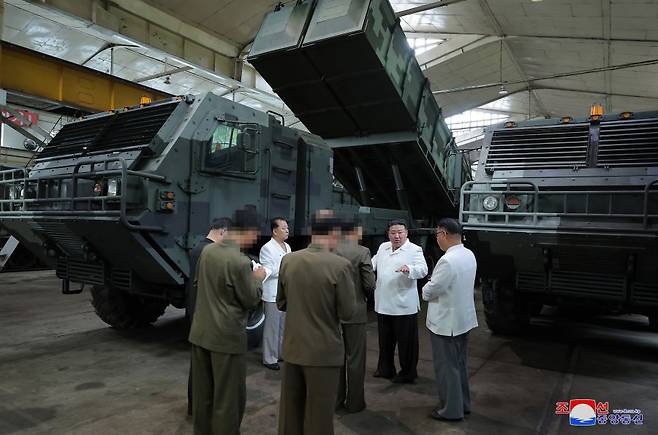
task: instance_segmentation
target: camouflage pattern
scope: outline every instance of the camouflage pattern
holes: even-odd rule
[[[388,1],[384,0],[319,0],[292,3],[275,10],[266,16],[255,39],[253,48],[248,59],[310,131],[326,139],[335,152],[334,171],[344,187],[365,206],[406,209],[412,217],[430,222],[432,216],[456,216],[459,188],[463,182],[470,180],[470,166],[458,151],[436,101]],[[294,29],[294,38],[289,38],[284,45],[271,37],[283,28]]]
[[[211,94],[178,98],[91,116],[65,126],[46,149],[36,156],[34,168],[27,174],[12,170],[0,172],[0,215],[3,225],[27,247],[57,269],[58,276],[64,280],[108,287],[135,295],[162,299],[179,307],[184,306],[186,281],[190,279],[189,250],[206,235],[212,218],[232,215],[235,210],[251,205],[259,213],[264,241],[269,234],[269,219],[280,215],[288,218],[292,241],[298,247],[305,243],[310,216],[318,209],[334,209],[363,216],[366,234],[383,234],[386,220],[406,216],[403,211],[371,209],[333,203],[332,151],[319,137],[283,126],[277,118]]]

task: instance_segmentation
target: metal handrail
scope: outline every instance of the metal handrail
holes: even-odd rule
[[[537,224],[537,213],[539,189],[535,183],[528,181],[502,182],[488,182],[468,181],[462,186],[460,198],[459,221],[464,222],[463,218],[465,214],[473,214],[464,209],[466,202],[466,196],[473,193],[478,194],[499,194],[503,193],[510,194],[534,194],[533,207],[533,224]],[[475,185],[490,185],[493,184],[506,184],[506,190],[502,191],[499,190],[495,191],[490,189],[490,190],[467,193],[467,189]],[[518,185],[525,185],[530,186],[533,190],[530,192],[525,190],[521,191],[511,190],[510,187],[511,184]],[[506,222],[510,221],[506,216]]]
[[[649,220],[650,216],[648,212],[649,211],[648,206],[649,208],[649,198],[651,187],[654,185],[658,185],[658,179],[656,179],[646,184],[645,188],[644,205],[644,218],[643,223],[645,228],[648,228]],[[658,193],[658,192],[654,192],[654,193]]]
[[[75,165],[72,173],[29,178],[25,175],[25,170],[19,169],[0,171],[0,184],[15,184],[22,185],[24,189],[31,183],[37,184],[37,196],[39,183],[44,181],[61,180],[72,180],[72,197],[45,198],[0,199],[0,205],[10,203],[12,208],[9,213],[24,216],[66,216],[70,215],[83,216],[114,216],[118,215],[122,225],[131,230],[140,231],[164,231],[162,227],[156,226],[136,225],[129,222],[127,215],[127,199],[124,193],[127,185],[127,179],[129,175],[144,178],[163,183],[169,183],[166,177],[156,174],[140,171],[128,170],[125,159],[118,157],[106,159],[80,161]],[[77,196],[78,188],[78,180],[83,179],[96,178],[100,176],[107,177],[120,174],[122,193],[115,196]],[[25,204],[46,202],[51,203],[66,202],[70,203],[69,210],[13,210],[13,204],[18,203]],[[99,202],[104,209],[107,200],[119,203],[119,211],[113,210],[75,210],[75,204],[81,202]],[[9,173],[16,173],[21,171],[24,175],[22,179],[13,177],[9,179],[5,176]],[[120,165],[120,169],[108,169],[108,164],[116,161]],[[79,172],[83,166],[89,166],[89,171]],[[102,170],[94,171],[95,165],[102,165]],[[0,206],[0,215],[5,213],[4,208]]]
[[[658,179],[647,183],[642,189],[632,190],[606,190],[540,191],[534,183],[527,181],[488,181],[484,182],[472,181],[464,184],[461,193],[461,198],[459,218],[464,225],[502,227],[508,226],[528,228],[537,228],[538,219],[542,217],[577,217],[600,218],[620,218],[641,219],[643,230],[649,229],[650,220],[658,218],[658,214],[649,214],[649,200],[651,195],[658,194],[658,191],[652,191],[652,187],[658,184]],[[515,194],[532,196],[533,208],[532,212],[508,211],[465,210],[465,208],[473,195],[495,195]],[[613,195],[643,195],[643,209],[641,213],[612,213]],[[557,196],[558,194],[564,196],[561,212],[538,212],[539,196]],[[589,196],[602,195],[609,195],[608,208],[608,213],[590,213],[589,208]],[[585,195],[585,212],[575,212],[571,213],[567,211],[567,196]],[[509,219],[515,217],[532,217],[532,225],[527,224],[511,223]],[[478,215],[485,216],[485,222],[469,223],[464,219],[471,215]],[[488,216],[505,216],[505,224],[488,222]],[[533,190],[512,190],[511,186],[519,185],[526,185],[531,186]],[[488,187],[488,189],[475,191],[471,189],[475,185]],[[503,189],[493,190],[490,185],[504,185]]]

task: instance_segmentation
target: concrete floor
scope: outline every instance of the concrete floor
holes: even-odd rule
[[[191,422],[186,416],[186,386],[189,354],[184,332],[183,311],[170,308],[154,327],[124,333],[109,328],[94,315],[87,293],[66,296],[59,293],[59,282],[51,271],[0,274],[0,433],[143,434],[192,434]],[[524,338],[493,337],[483,324],[471,334],[469,364],[474,412],[462,423],[440,423],[426,417],[436,402],[428,331],[421,325],[419,378],[416,384],[402,386],[368,376],[366,386],[368,409],[361,413],[335,417],[336,434],[548,434],[583,433],[586,429],[569,427],[568,416],[555,416],[555,402],[585,397],[609,402],[611,408],[640,408],[644,414],[644,425],[609,425],[596,427],[596,434],[658,434],[658,334],[648,332],[642,317],[629,316],[587,324],[543,317],[536,319]],[[241,432],[245,435],[275,434],[280,374],[261,367],[258,349],[248,355],[248,402]],[[374,371],[377,355],[376,323],[370,322],[368,330],[368,373]]]

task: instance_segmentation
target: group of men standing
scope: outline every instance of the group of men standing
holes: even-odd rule
[[[207,243],[202,249],[196,270],[196,304],[189,339],[193,346],[191,370],[191,403],[195,434],[238,434],[246,401],[246,314],[262,300],[264,304],[263,364],[270,369],[279,371],[283,360],[279,422],[279,435],[333,435],[333,411],[343,408],[347,412],[358,412],[366,408],[365,395],[367,299],[374,293],[379,333],[379,359],[374,376],[391,379],[394,383],[413,383],[417,376],[418,348],[417,315],[420,303],[416,282],[427,275],[428,268],[421,248],[409,241],[405,221],[391,221],[388,230],[389,242],[382,243],[372,260],[368,249],[359,245],[360,229],[353,220],[338,220],[330,213],[316,215],[311,224],[311,244],[306,248],[292,253],[287,243],[288,223],[283,217],[271,220],[272,239],[261,248],[258,265],[241,252],[254,244],[258,236],[257,216],[250,210],[240,210],[219,243]],[[466,347],[468,331],[477,325],[473,300],[476,261],[473,254],[462,245],[459,225],[453,219],[443,219],[436,230],[437,243],[446,252],[435,268],[431,279],[423,288],[422,297],[429,302],[427,325],[431,333],[437,384],[439,388],[439,405],[430,416],[442,420],[458,420],[471,411],[466,364]],[[393,357],[397,345],[400,370],[396,371]]]
[[[437,243],[444,254],[437,263],[430,279],[422,288],[422,297],[428,304],[426,325],[430,333],[433,352],[433,360],[439,396],[439,404],[430,415],[433,419],[451,421],[463,420],[465,414],[470,414],[470,393],[467,366],[467,348],[468,332],[478,326],[474,301],[474,286],[477,266],[475,257],[471,251],[463,246],[460,224],[453,219],[447,218],[439,221],[435,234]],[[427,275],[428,267],[421,247],[408,240],[408,231],[405,221],[390,221],[388,231],[389,242],[381,244],[372,262],[377,275],[375,298],[375,310],[378,319],[379,357],[375,377],[387,378],[396,383],[413,383],[417,377],[417,368],[419,349],[417,315],[421,308],[416,282]],[[396,372],[393,356],[397,345],[400,370]]]

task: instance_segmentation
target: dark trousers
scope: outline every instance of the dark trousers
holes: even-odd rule
[[[193,413],[193,409],[192,405],[193,401],[193,383],[192,379],[193,359],[194,350],[192,347],[191,351],[190,364],[188,376],[188,392],[187,390],[188,395],[187,412],[190,417]]]
[[[193,320],[195,304],[196,304],[196,287],[190,283],[188,283],[187,293],[186,310],[187,333],[189,334]],[[192,389],[193,383],[192,378],[193,356],[194,351],[192,348],[190,358],[190,366],[188,376],[188,402],[187,411],[188,415],[192,416],[192,404],[193,398]]]
[[[440,404],[437,411],[441,416],[452,419],[464,418],[464,411],[470,412],[470,394],[467,365],[467,351],[468,333],[455,336],[443,336],[430,333],[433,353],[433,359]]]
[[[336,399],[340,367],[315,367],[292,364],[286,361],[283,365],[278,433],[280,435],[334,435],[333,422],[334,408]]]
[[[193,422],[195,435],[238,435],[246,404],[246,360],[244,354],[229,354],[212,352],[198,346],[193,346],[193,355],[192,359],[193,367]]]
[[[366,407],[364,392],[364,385],[366,365],[367,338],[366,335],[366,323],[361,324],[342,324],[343,338],[345,349],[345,362],[341,370],[339,381],[337,402],[336,403],[337,407],[343,406],[351,412],[358,412],[362,410]]]
[[[394,359],[395,347],[398,346],[398,356],[400,367],[401,367],[398,376],[410,381],[417,378],[417,367],[419,350],[417,314],[393,316],[391,315],[377,314],[379,338],[379,355],[377,371],[384,377],[393,377],[396,373]]]

